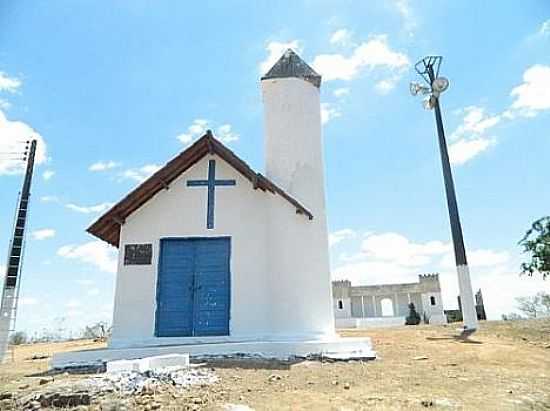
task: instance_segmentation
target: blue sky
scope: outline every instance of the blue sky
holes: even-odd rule
[[[412,281],[422,272],[441,272],[446,307],[454,308],[457,291],[433,115],[408,93],[408,82],[417,79],[412,65],[427,53],[445,55],[441,72],[452,82],[442,101],[467,249],[469,254],[474,287],[483,289],[489,315],[494,318],[514,309],[514,297],[550,289],[550,283],[518,276],[520,255],[517,242],[533,220],[549,213],[550,85],[550,4],[543,0],[474,2],[383,0],[364,2],[295,1],[291,2],[170,2],[118,1],[105,6],[92,1],[4,2],[0,5],[0,150],[8,149],[12,141],[32,135],[42,140],[34,184],[22,286],[18,328],[33,332],[56,327],[77,330],[85,324],[110,317],[114,283],[114,251],[85,233],[87,225],[159,166],[179,152],[208,127],[256,169],[263,171],[263,123],[259,76],[290,45],[323,75],[322,93],[328,209],[333,277],[366,284]],[[17,165],[0,159],[0,250],[7,250],[16,199],[22,176]]]

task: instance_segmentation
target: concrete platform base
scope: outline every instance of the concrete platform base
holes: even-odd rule
[[[154,346],[130,348],[113,348],[68,352],[55,354],[50,363],[51,368],[62,368],[76,366],[94,365],[116,360],[128,360],[168,354],[188,354],[193,358],[199,358],[233,356],[241,355],[265,358],[286,359],[296,357],[322,356],[328,358],[344,360],[349,359],[375,359],[377,354],[373,351],[370,338],[335,338],[330,340],[316,341],[262,341],[240,342],[229,342],[205,344],[189,344],[166,346]]]

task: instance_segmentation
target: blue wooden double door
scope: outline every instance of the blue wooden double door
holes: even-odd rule
[[[230,237],[217,238],[161,239],[159,270],[157,284],[157,304],[155,334],[159,337],[212,336],[229,335],[230,275]]]

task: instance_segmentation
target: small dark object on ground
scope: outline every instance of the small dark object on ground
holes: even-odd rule
[[[458,337],[460,339],[466,339],[474,333],[476,332],[476,329],[474,328],[464,328]]]
[[[29,357],[25,359],[31,360],[35,360],[46,359],[50,357],[50,356],[46,354],[38,353],[39,354],[34,354],[30,357]]]
[[[420,315],[417,312],[415,308],[414,303],[410,302],[408,306],[409,310],[409,314],[406,318],[405,325],[417,325],[420,323],[421,319]]]

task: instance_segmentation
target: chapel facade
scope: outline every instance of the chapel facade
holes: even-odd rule
[[[165,165],[91,225],[88,232],[119,249],[111,348],[232,341],[308,341],[336,339],[331,294],[321,132],[320,93],[321,77],[289,49],[261,80],[265,127],[265,175],[256,171],[209,132]]]

